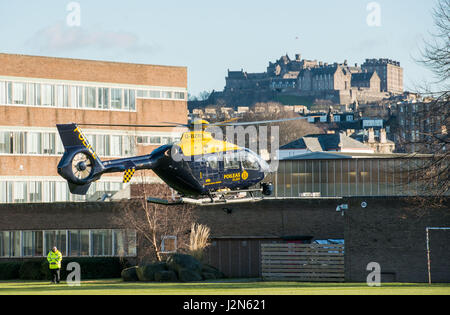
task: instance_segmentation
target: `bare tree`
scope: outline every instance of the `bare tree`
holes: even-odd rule
[[[139,262],[156,261],[160,261],[164,260],[162,245],[164,237],[176,237],[176,247],[178,251],[187,251],[189,248],[189,239],[191,226],[194,222],[193,208],[185,205],[179,206],[166,206],[147,203],[147,197],[164,198],[171,198],[172,192],[168,186],[164,184],[149,184],[142,180],[142,183],[134,185],[134,194],[137,196],[131,200],[123,201],[122,212],[116,219],[117,224],[127,229],[133,229],[137,231],[138,235],[139,251],[138,256]],[[141,177],[144,178],[145,174]]]
[[[422,53],[423,58],[419,61],[421,62],[434,72],[439,82],[442,82],[448,80],[450,76],[450,0],[439,0],[433,14],[434,22],[436,30],[432,35],[432,40],[425,42],[425,47],[426,47]]]
[[[419,62],[428,67],[435,75],[437,79],[437,85],[440,91],[433,91],[428,87],[422,88],[421,94],[427,96],[421,103],[402,105],[398,109],[399,124],[397,131],[399,146],[405,153],[411,153],[408,158],[416,161],[420,154],[426,154],[426,156],[421,156],[414,168],[410,170],[409,177],[411,181],[417,181],[421,189],[418,196],[414,199],[426,207],[444,206],[449,193],[450,172],[449,167],[449,150],[450,140],[447,132],[450,127],[449,113],[450,91],[449,81],[450,77],[450,0],[439,0],[433,14],[436,31],[431,41],[425,42],[425,48],[422,53],[422,58]]]

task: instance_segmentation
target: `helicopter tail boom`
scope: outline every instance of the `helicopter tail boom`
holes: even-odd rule
[[[135,174],[136,170],[151,169],[156,165],[157,156],[162,154],[170,148],[167,146],[163,146],[153,154],[142,156],[119,159],[102,162],[99,157],[78,125],[74,124],[69,124],[65,125],[56,125],[64,146],[65,152],[58,166],[58,174],[68,181],[71,193],[79,195],[85,195],[89,189],[92,182],[99,180],[101,176],[107,173],[123,173],[123,183],[129,183]]]

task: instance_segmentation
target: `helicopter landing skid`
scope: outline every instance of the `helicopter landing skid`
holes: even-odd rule
[[[162,205],[169,206],[174,206],[186,204],[194,205],[199,206],[204,206],[223,205],[232,204],[253,203],[262,201],[265,198],[261,197],[257,197],[253,196],[253,192],[258,192],[261,190],[257,190],[234,191],[216,192],[212,193],[206,198],[198,198],[200,199],[183,197],[174,201],[170,201],[162,199],[154,198],[148,198],[147,201],[149,203]],[[250,197],[247,197],[247,193],[249,193]]]

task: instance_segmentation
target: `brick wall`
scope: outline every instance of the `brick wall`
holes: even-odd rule
[[[345,200],[277,200],[227,207],[222,206],[204,207],[194,209],[198,222],[210,226],[214,244],[208,251],[207,258],[213,264],[221,268],[229,275],[235,277],[255,277],[259,275],[260,244],[264,242],[280,242],[282,236],[305,235],[313,236],[317,239],[344,238],[346,243],[345,258],[346,280],[350,282],[365,282],[369,272],[365,269],[370,262],[380,263],[382,270],[382,280],[389,282],[427,282],[426,236],[425,231],[426,227],[450,227],[450,215],[448,209],[424,211],[411,206],[401,199],[389,198],[352,198]],[[114,223],[114,217],[120,214],[120,203],[55,203],[54,204],[0,205],[0,230],[88,229],[118,228]],[[431,231],[432,270],[433,282],[450,282],[450,231]],[[347,202],[349,207],[344,216],[336,211],[336,206]],[[361,208],[361,201],[367,201],[367,208]],[[231,208],[233,212],[227,213],[223,208]]]
[[[60,58],[21,55],[13,54],[0,54],[0,75],[9,76],[53,79],[79,81],[144,85],[159,86],[182,87],[187,87],[187,68],[183,67],[163,66],[100,61]]]
[[[198,222],[209,226],[213,237],[239,237],[244,238],[250,236],[278,237],[296,235],[310,235],[319,239],[328,238],[342,238],[344,234],[344,219],[335,211],[338,201],[268,201],[263,203],[234,206],[231,214],[226,213],[221,206],[195,208],[194,214]],[[114,228],[113,217],[120,214],[120,203],[54,203],[52,204],[14,204],[0,205],[0,230],[88,229],[93,228]]]
[[[376,262],[380,264],[382,271],[382,281],[391,282],[428,282],[426,248],[426,227],[450,227],[450,212],[446,209],[420,209],[407,203],[402,199],[367,199],[368,207],[363,209],[359,200],[350,200],[350,208],[345,215],[345,237],[346,247],[345,258],[346,280],[350,282],[365,282],[369,273],[366,269],[369,263]],[[450,231],[432,231],[431,236],[432,266],[433,282],[450,282]]]
[[[212,234],[216,237],[239,236],[258,236],[275,237],[299,235],[306,235],[313,236],[317,239],[339,238],[343,238],[344,234],[344,221],[342,216],[336,212],[336,208],[340,201],[338,200],[268,200],[260,203],[248,204],[236,206],[218,206],[197,208],[196,213],[199,223],[206,224],[211,228]],[[228,208],[232,209],[232,214],[227,214],[224,208]]]

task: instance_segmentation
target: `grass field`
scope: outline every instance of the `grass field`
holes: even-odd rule
[[[120,280],[103,280],[99,281],[85,281],[78,287],[70,287],[66,284],[52,285],[47,282],[28,282],[24,281],[0,282],[0,295],[121,295],[450,295],[450,284],[435,284],[430,286],[425,284],[385,284],[377,288],[371,288],[364,284],[352,284],[348,283],[342,284],[299,283],[281,282],[261,282],[257,280],[231,280],[216,282],[162,284],[164,283],[125,283]]]

